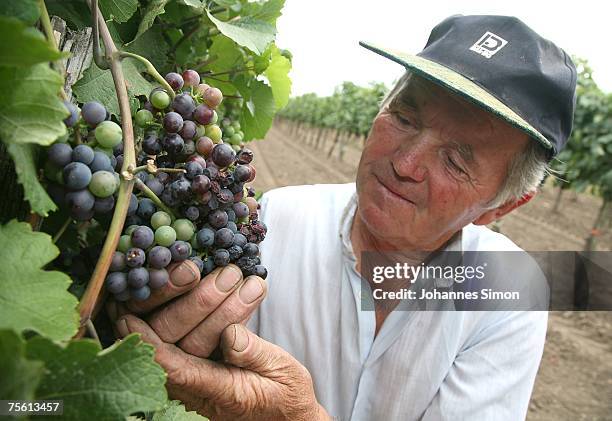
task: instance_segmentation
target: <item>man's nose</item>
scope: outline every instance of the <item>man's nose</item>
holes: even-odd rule
[[[419,183],[425,180],[427,172],[427,166],[428,158],[431,153],[425,141],[416,138],[408,141],[404,141],[395,154],[391,162],[396,175],[400,178],[408,179],[411,181]]]

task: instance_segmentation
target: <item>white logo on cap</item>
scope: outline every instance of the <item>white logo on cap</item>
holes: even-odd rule
[[[487,58],[490,58],[505,46],[508,42],[499,36],[487,31],[475,44],[471,46],[469,50],[473,51]]]

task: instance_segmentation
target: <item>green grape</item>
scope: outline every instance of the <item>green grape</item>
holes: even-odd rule
[[[241,149],[242,148],[238,145],[233,144],[231,145],[232,149],[236,152],[239,152]]]
[[[128,249],[132,248],[131,237],[130,235],[122,235],[119,240],[117,248],[117,250],[121,252],[126,253]]]
[[[194,137],[194,139],[198,139],[207,135],[205,133],[206,131],[206,127],[202,125],[196,125],[196,134]]]
[[[234,135],[236,131],[234,127],[230,126],[224,129],[224,135],[230,137]]]
[[[211,124],[207,126],[206,125],[205,134],[205,135],[211,139],[214,143],[218,143],[221,140],[222,136],[222,132],[220,128],[220,127],[215,124]]]
[[[103,121],[96,127],[95,132],[95,137],[99,145],[104,148],[112,148],[119,144],[122,139],[122,131],[121,127],[117,124],[111,121]]]
[[[225,129],[229,127],[231,127],[232,122],[231,120],[227,118],[223,118],[221,122],[221,126]]]
[[[132,232],[140,226],[138,225],[131,225],[125,230],[125,234],[131,236]]]
[[[156,230],[162,226],[169,226],[172,222],[171,218],[169,214],[163,211],[157,211],[152,215],[151,220],[151,225],[155,231]]]
[[[145,109],[141,109],[136,113],[135,117],[135,121],[136,125],[142,128],[144,128],[155,119],[153,115],[150,111]]]
[[[99,146],[95,148],[94,151],[99,151],[103,153],[109,157],[113,156],[113,152],[112,148],[104,148]]]
[[[242,132],[238,132],[236,133],[230,137],[230,143],[236,144],[240,144],[243,140],[243,137]]]
[[[239,121],[238,120],[234,120],[231,124],[233,128],[237,131],[241,129],[241,126]]]
[[[212,118],[210,122],[212,124],[216,124],[218,122],[219,118],[217,113],[214,109]]]
[[[103,198],[108,197],[115,193],[118,186],[115,176],[111,172],[105,171],[98,171],[93,174],[88,189],[97,197]]]
[[[166,92],[162,90],[158,90],[151,94],[150,99],[151,104],[156,108],[161,110],[165,109],[169,106],[171,101],[169,96]]]
[[[199,247],[197,240],[197,234],[196,236],[195,232],[190,241],[190,246],[191,244],[192,249],[198,249]]]
[[[169,247],[176,239],[176,232],[172,227],[168,226],[161,226],[155,230],[155,241],[157,244],[165,247]]]
[[[195,228],[193,224],[190,220],[186,219],[177,219],[172,225],[176,233],[176,239],[183,241],[189,241],[194,234]]]

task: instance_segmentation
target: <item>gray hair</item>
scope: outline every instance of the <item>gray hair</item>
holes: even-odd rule
[[[550,174],[546,150],[535,141],[529,141],[525,149],[512,158],[508,166],[506,177],[495,197],[490,200],[487,205],[487,209],[494,209],[510,201],[520,199],[526,195],[536,191],[545,178],[546,174]],[[399,96],[409,85],[412,73],[407,70],[382,100],[380,104],[380,112]]]

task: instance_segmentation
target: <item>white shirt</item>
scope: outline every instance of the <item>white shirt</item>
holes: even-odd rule
[[[375,338],[375,312],[361,310],[361,277],[357,274],[349,233],[356,206],[354,183],[339,185],[313,185],[279,188],[266,193],[262,199],[261,216],[268,228],[267,237],[261,245],[262,261],[268,269],[268,295],[250,321],[248,327],[263,338],[282,347],[303,364],[311,373],[317,398],[329,414],[341,420],[517,420],[525,418],[529,400],[543,350],[547,323],[547,311],[395,311],[389,314]],[[465,250],[521,250],[506,237],[481,226],[468,225],[462,231],[457,247]]]

